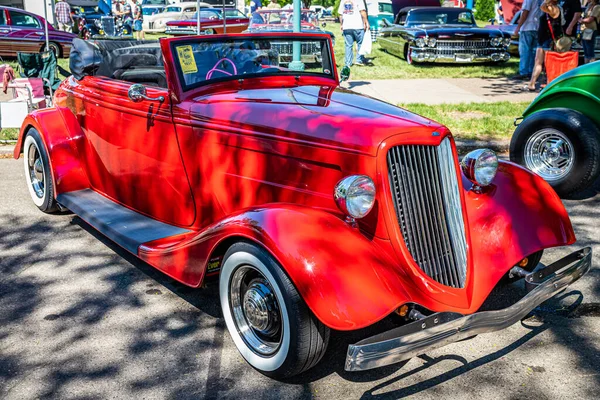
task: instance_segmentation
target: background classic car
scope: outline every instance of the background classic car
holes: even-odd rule
[[[0,6],[0,56],[11,56],[16,57],[16,52],[29,52],[36,53],[46,47],[45,25],[45,21],[43,17],[16,8]],[[59,57],[69,57],[72,40],[77,37],[75,34],[55,30],[50,24],[48,27],[49,43],[50,49]]]
[[[450,342],[511,325],[586,273],[591,265],[591,249],[585,248],[533,273],[544,248],[572,244],[576,237],[560,199],[545,181],[525,169],[499,160],[491,150],[480,149],[465,156],[460,166],[452,136],[446,127],[394,106],[340,88],[329,35],[266,33],[258,34],[192,36],[151,41],[74,41],[70,76],[55,93],[55,107],[31,113],[24,122],[13,155],[24,155],[25,178],[33,203],[45,213],[67,208],[126,250],[184,284],[199,288],[208,273],[219,274],[219,296],[227,329],[244,359],[263,374],[278,378],[293,376],[316,365],[325,353],[331,330],[358,330],[397,313],[405,320],[395,328],[348,347],[345,369],[355,372],[400,361]],[[283,68],[270,44],[287,41],[294,47],[316,42],[321,46],[322,62],[304,71]],[[531,292],[508,309],[477,312],[494,287],[504,278],[525,278]]]
[[[197,3],[188,1],[167,6],[162,13],[157,14],[148,17],[144,17],[143,28],[145,32],[154,33],[161,33],[165,32],[167,26],[167,22],[171,21],[191,19],[197,11]],[[200,3],[200,7],[212,7],[207,3]]]
[[[249,27],[246,33],[275,32],[293,32],[293,14],[292,10],[276,10],[263,9],[252,13]],[[317,12],[309,9],[303,9],[301,12],[301,31],[304,33],[325,33],[329,34],[333,43],[335,44],[335,35],[331,32],[323,30],[318,24],[319,21]],[[317,63],[321,62],[321,55],[320,48],[317,43],[310,44],[308,43],[301,47],[302,62],[307,63]],[[290,62],[292,57],[292,49],[286,44],[272,43],[272,48],[276,49],[279,57],[279,63],[286,64]]]
[[[475,21],[471,10],[462,8],[426,7],[409,7],[401,10],[396,16],[394,24],[382,28],[378,42],[383,50],[405,59],[410,64],[417,62],[460,63],[493,62],[505,62],[511,57],[507,51],[510,40],[510,35],[497,29],[488,29],[478,28]]]
[[[510,160],[530,169],[550,183],[561,197],[575,197],[593,185],[600,175],[600,100],[600,62],[594,62],[572,70],[553,80],[536,98],[525,111],[512,138],[510,146]]]
[[[223,10],[216,8],[202,8],[200,12],[201,24],[201,32],[205,34],[221,34],[226,29],[226,33],[241,33],[247,29],[249,22],[248,17],[237,9],[225,9],[226,28],[223,23]],[[197,30],[197,12],[190,19],[184,20],[171,21],[167,22],[166,34],[175,35],[185,35],[196,34]]]

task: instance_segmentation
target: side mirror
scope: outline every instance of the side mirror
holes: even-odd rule
[[[384,27],[390,27],[392,24],[386,19],[388,18],[383,18],[381,22]]]
[[[128,91],[128,96],[131,101],[135,103],[140,102],[144,100],[151,101],[158,101],[162,103],[165,99],[164,96],[159,96],[155,98],[148,97],[146,89],[144,85],[140,84],[133,84]]]
[[[487,21],[493,25],[495,25],[496,20],[494,19],[496,18],[492,18]]]

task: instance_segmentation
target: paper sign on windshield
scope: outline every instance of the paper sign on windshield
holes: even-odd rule
[[[198,69],[194,57],[192,48],[189,44],[184,46],[178,46],[177,49],[178,56],[180,63],[182,71],[185,74],[197,73]]]

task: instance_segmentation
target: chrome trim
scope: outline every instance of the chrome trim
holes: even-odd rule
[[[536,132],[527,140],[524,152],[524,162],[526,167],[544,179],[549,182],[557,181],[564,178],[569,175],[575,164],[575,151],[573,145],[567,136],[560,131],[553,128],[545,128]]]
[[[535,308],[561,291],[587,273],[591,267],[592,251],[590,247],[586,247],[559,260],[547,267],[527,275],[525,281],[530,292],[514,305],[500,310],[478,312],[470,315],[448,312],[436,313],[426,318],[366,339],[348,347],[345,371],[363,371],[403,361],[423,353],[472,336],[504,329],[523,319]]]
[[[389,181],[398,222],[404,242],[415,262],[427,276],[444,285],[457,288],[463,288],[466,278],[466,241],[464,223],[462,215],[462,204],[459,191],[458,176],[455,166],[455,159],[450,141],[447,137],[437,146],[411,145],[391,147],[387,155]]]

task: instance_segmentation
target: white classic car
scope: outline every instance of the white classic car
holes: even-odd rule
[[[197,2],[185,1],[187,2],[182,2],[165,7],[163,12],[144,18],[143,25],[144,32],[164,33],[167,27],[166,23],[170,21],[189,19],[193,17],[197,10]],[[212,7],[209,3],[200,2],[200,7]]]

